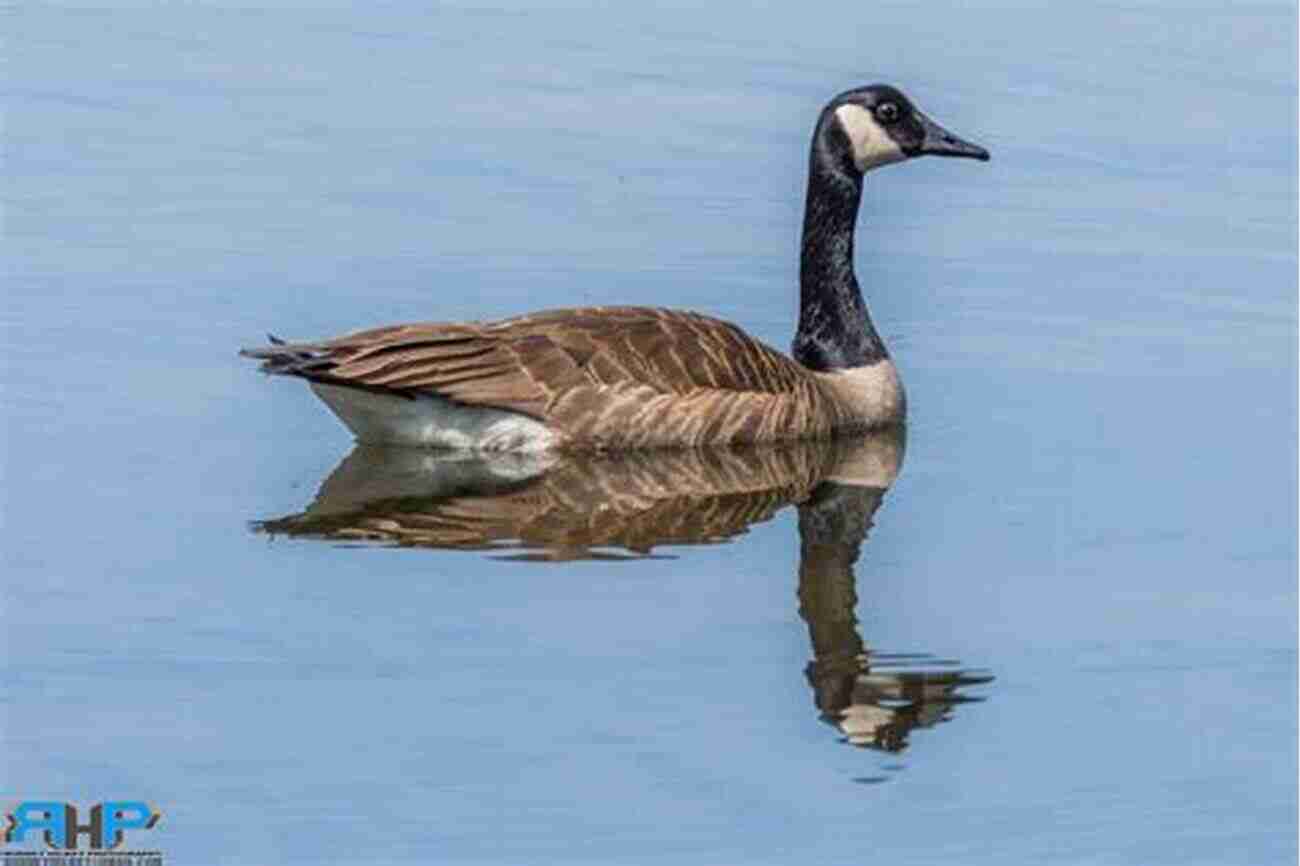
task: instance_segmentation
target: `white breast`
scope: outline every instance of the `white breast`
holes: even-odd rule
[[[902,420],[905,414],[906,402],[904,390],[896,369],[891,360],[885,359],[869,365],[817,374],[820,381],[833,395],[835,400],[865,424],[871,426],[892,423]]]

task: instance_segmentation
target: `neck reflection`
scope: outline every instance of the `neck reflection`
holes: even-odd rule
[[[804,669],[822,719],[836,727],[849,744],[897,753],[908,748],[910,731],[948,720],[958,703],[980,700],[960,693],[960,687],[990,682],[993,677],[984,672],[959,669],[957,661],[937,659],[925,653],[881,653],[872,650],[861,637],[857,615],[856,562],[885,494],[885,488],[825,481],[799,507],[800,556],[798,597],[800,615],[808,626],[814,657]]]

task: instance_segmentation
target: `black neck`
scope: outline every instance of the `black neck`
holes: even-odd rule
[[[871,321],[853,269],[854,230],[862,192],[862,175],[852,165],[846,148],[836,146],[820,134],[813,142],[802,241],[800,278],[801,290],[800,318],[792,349],[793,358],[813,370],[832,370],[868,365],[889,356]]]

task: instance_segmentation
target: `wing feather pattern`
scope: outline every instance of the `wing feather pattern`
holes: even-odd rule
[[[547,423],[575,446],[602,448],[768,441],[824,434],[844,420],[810,373],[794,361],[721,320],[687,312],[641,307],[603,307],[553,310],[491,323],[433,323],[383,327],[320,342],[274,344],[242,353],[262,360],[265,372],[297,376],[316,381],[410,395],[435,394],[466,404],[516,411]]]

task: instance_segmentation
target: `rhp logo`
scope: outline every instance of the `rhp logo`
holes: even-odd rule
[[[152,829],[162,816],[142,801],[105,801],[89,809],[89,823],[79,823],[76,805],[51,801],[23,801],[8,813],[4,841],[11,844],[24,842],[28,835],[39,833],[49,848],[61,850],[77,850],[80,837],[88,838],[88,850],[101,850],[116,849],[123,844],[126,831]]]

